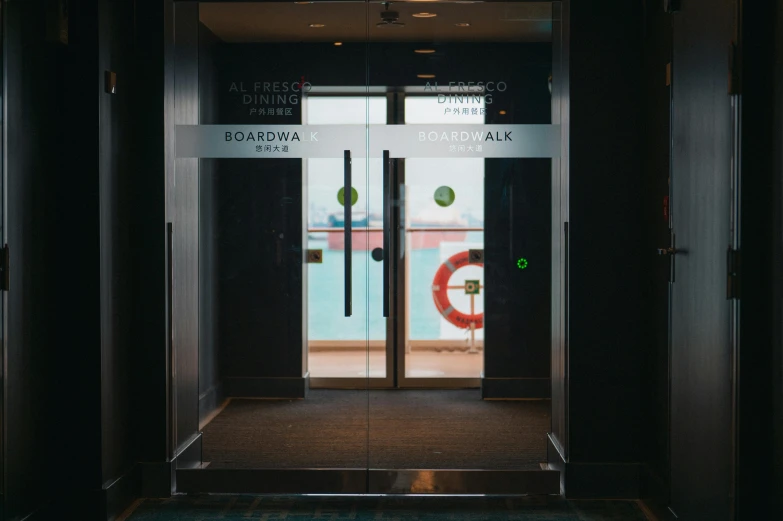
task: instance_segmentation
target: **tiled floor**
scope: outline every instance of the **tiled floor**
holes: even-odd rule
[[[386,354],[382,351],[330,351],[310,352],[309,357],[309,369],[311,377],[343,377],[360,378],[385,377]],[[406,355],[406,376],[410,378],[444,378],[453,377],[480,378],[483,366],[483,353],[453,352],[415,351]]]
[[[232,496],[228,495],[178,496],[166,500],[150,499],[138,503],[134,510],[121,517],[119,521],[200,521],[279,520],[302,521],[306,520],[405,521],[494,521],[498,520],[515,521],[648,521],[635,501],[567,501],[555,496],[516,498],[374,497],[355,498]]]

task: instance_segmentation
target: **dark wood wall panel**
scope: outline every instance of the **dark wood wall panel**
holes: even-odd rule
[[[774,111],[772,161],[773,170],[771,187],[773,192],[772,257],[773,274],[771,278],[773,290],[772,301],[773,323],[772,346],[772,413],[771,417],[773,428],[772,467],[773,471],[770,483],[773,491],[783,490],[783,270],[778,269],[783,263],[783,147],[778,145],[783,142],[783,67],[777,66],[774,69],[774,99],[772,107]],[[776,65],[783,63],[783,0],[775,1],[774,23],[774,57]],[[783,494],[772,494],[773,509],[783,519]]]
[[[726,251],[729,244],[731,172],[731,114],[728,90],[728,44],[732,38],[732,1],[692,0],[683,3],[682,10],[673,19],[673,131],[672,216],[677,248],[684,251],[675,257],[675,278],[672,297],[671,408],[671,507],[681,519],[707,519],[718,521],[730,519],[731,425],[731,347],[729,329],[730,309],[726,294]]]
[[[484,378],[500,378],[549,379],[551,339],[550,324],[551,304],[550,300],[551,282],[551,161],[547,159],[528,159],[524,160],[487,160],[485,164],[485,294],[485,339]],[[548,94],[544,100],[536,100],[535,105],[542,108],[548,120],[549,106]],[[517,259],[523,257],[528,260],[528,267],[523,271],[517,267]]]
[[[570,143],[568,271],[568,458],[571,463],[604,462],[635,462],[639,460],[641,372],[643,342],[639,340],[643,322],[639,297],[644,274],[640,260],[648,253],[639,232],[643,217],[640,201],[643,193],[641,151],[643,126],[642,113],[641,54],[643,22],[641,3],[616,0],[598,4],[590,2],[573,2],[570,7]]]
[[[65,49],[55,42],[47,42],[43,1],[4,3],[6,99],[6,158],[5,185],[7,221],[4,225],[5,239],[10,246],[10,286],[14,289],[7,294],[6,322],[7,328],[4,332],[4,389],[5,471],[4,494],[6,519],[22,518],[49,502],[53,476],[40,470],[56,459],[48,434],[56,429],[55,403],[58,395],[53,380],[55,366],[50,341],[53,337],[51,308],[46,289],[52,282],[54,271],[47,260],[53,251],[54,233],[46,219],[53,205],[52,172],[58,166],[55,158],[68,149],[61,140],[64,130],[59,116],[65,94],[55,88],[65,77]]]
[[[770,519],[783,519],[783,482],[777,474],[783,469],[781,399],[780,349],[781,299],[781,281],[780,218],[782,170],[778,158],[780,152],[783,91],[780,77],[783,40],[778,39],[783,26],[776,27],[777,18],[783,15],[783,1],[768,2],[743,2],[742,25],[742,214],[741,229],[742,273],[739,404],[739,455],[737,507],[739,520]]]
[[[132,79],[133,97],[134,153],[132,158],[134,169],[130,191],[140,210],[134,213],[134,225],[131,229],[133,270],[133,318],[132,339],[134,355],[131,361],[133,376],[133,412],[134,436],[138,460],[151,465],[163,463],[168,455],[167,406],[168,381],[167,374],[166,247],[166,208],[168,160],[174,153],[172,134],[167,130],[173,101],[170,90],[173,83],[173,68],[165,66],[171,57],[173,41],[173,4],[170,0],[162,3],[136,2],[136,27],[134,35],[135,57]]]
[[[70,3],[66,40],[52,26],[58,4],[47,2],[17,2],[7,9],[8,46],[8,169],[6,173],[8,208],[8,241],[12,254],[11,290],[8,295],[7,394],[7,516],[12,519],[56,503],[58,511],[70,515],[73,505],[92,515],[101,512],[101,502],[85,503],[106,483],[122,476],[136,461],[131,441],[130,400],[130,289],[129,228],[132,199],[126,196],[131,170],[128,166],[131,150],[128,84],[119,83],[116,95],[104,91],[104,71],[114,71],[120,79],[130,78],[132,4],[111,4],[104,0],[81,0]]]
[[[127,22],[133,15],[133,3],[101,1],[98,5],[98,77],[104,71],[114,71],[118,81],[116,94],[109,94],[98,85],[100,128],[98,156],[100,211],[99,217],[101,254],[100,259],[101,367],[102,405],[101,409],[102,437],[102,483],[118,478],[130,469],[136,460],[132,442],[132,424],[130,416],[130,402],[132,393],[131,374],[128,368],[135,350],[131,341],[131,276],[132,272],[130,230],[139,209],[133,198],[129,197],[131,180],[136,171],[130,166],[133,149],[130,103],[132,94],[131,70],[133,55],[132,25]]]
[[[498,397],[550,397],[551,327],[551,241],[552,209],[551,188],[552,162],[548,159],[487,159],[485,163],[484,243],[485,251],[484,275],[487,288],[484,296],[485,318],[484,397],[492,397],[492,378],[514,379],[516,391],[507,390]],[[504,78],[512,87],[514,93],[492,103],[501,103],[506,110],[506,116],[496,115],[490,106],[488,123],[549,124],[552,116],[548,77],[552,70],[552,50],[550,45],[498,47],[493,51],[486,43],[486,56],[502,56],[522,49],[529,54],[529,62],[519,66],[514,72],[505,71]],[[466,65],[461,75],[469,78],[479,74],[473,69],[486,67],[486,74],[499,74],[503,63],[489,59],[487,63]],[[520,270],[516,263],[522,256],[530,262],[525,270]]]
[[[280,159],[259,161],[250,159],[220,160],[218,189],[220,194],[219,218],[220,294],[221,353],[225,377],[249,378],[302,377],[302,325],[304,318],[302,306],[302,186],[301,161]]]

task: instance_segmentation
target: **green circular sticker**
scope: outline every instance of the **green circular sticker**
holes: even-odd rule
[[[351,187],[351,206],[353,206],[357,203],[358,199],[358,193],[355,188]],[[339,189],[337,197],[339,204],[344,206],[345,202],[344,195],[344,187]]]
[[[453,189],[447,186],[442,186],[437,188],[434,194],[434,199],[437,204],[442,207],[447,207],[454,203],[455,199],[455,193]]]

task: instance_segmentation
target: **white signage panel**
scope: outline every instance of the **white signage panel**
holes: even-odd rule
[[[560,156],[560,125],[445,124],[439,125],[412,124],[408,125],[177,125],[176,130],[176,157],[184,158],[343,158],[345,150],[351,150],[351,157],[382,157],[383,150],[389,150],[391,158],[435,158],[458,157],[495,158],[552,158]]]

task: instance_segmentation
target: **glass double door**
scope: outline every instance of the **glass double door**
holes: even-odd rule
[[[483,254],[484,188],[484,159],[473,157],[392,157],[391,151],[378,149],[380,157],[340,159],[311,159],[306,162],[308,209],[308,251],[320,260],[308,266],[308,366],[311,388],[455,388],[479,388],[483,363],[483,264],[479,258],[467,263],[452,277],[449,258]],[[360,125],[366,117],[371,123],[366,136],[381,147],[387,125],[396,125],[399,136],[412,135],[420,125],[454,124],[436,95],[407,93],[402,89],[389,87],[388,92],[373,96],[330,93],[323,95],[314,93],[304,100],[307,124]],[[485,120],[485,107],[480,96],[473,100],[454,104],[449,111],[477,110],[459,119],[463,125]],[[337,294],[343,296],[343,307],[329,305]],[[350,209],[345,208],[347,191],[351,192]],[[351,171],[350,187],[346,186],[346,169]],[[443,290],[434,289],[441,277]],[[409,121],[418,126],[401,128]]]
[[[208,469],[302,469],[405,470],[536,470],[545,459],[548,406],[522,413],[516,405],[490,405],[490,400],[546,399],[549,395],[552,239],[561,152],[557,92],[559,38],[556,2],[311,2],[175,2],[174,67],[176,173],[168,191],[175,254],[197,259],[173,275],[175,338],[197,323],[199,365],[179,370],[195,372],[202,398],[218,388],[230,402],[222,409],[198,413]],[[318,482],[292,492],[350,492],[371,482],[368,491],[434,491],[439,478],[415,473],[403,476],[381,472],[367,479],[351,474],[335,489]],[[473,482],[473,489],[460,480],[454,491],[493,492]],[[196,231],[190,228],[193,207],[198,208]],[[196,312],[195,322],[179,318]]]

